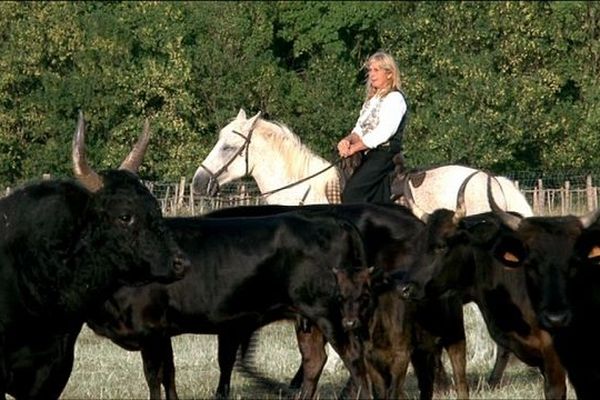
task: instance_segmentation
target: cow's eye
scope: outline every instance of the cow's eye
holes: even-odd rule
[[[438,254],[444,253],[447,251],[448,247],[446,243],[439,243],[435,245],[434,252]]]
[[[120,214],[118,218],[119,222],[125,225],[131,225],[133,222],[134,221],[134,217],[132,215],[128,214]]]

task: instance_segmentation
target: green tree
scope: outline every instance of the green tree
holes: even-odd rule
[[[600,4],[593,2],[71,2],[0,2],[0,185],[12,185],[50,173],[56,176],[71,176],[70,148],[78,111],[82,108],[89,123],[87,146],[92,165],[101,168],[116,166],[141,130],[144,118],[150,118],[153,135],[150,150],[141,172],[144,179],[175,180],[182,176],[190,176],[217,140],[218,131],[243,107],[250,115],[260,110],[266,118],[286,123],[311,149],[333,160],[335,142],[353,126],[364,97],[364,60],[379,48],[391,52],[398,61],[410,109],[410,119],[404,139],[408,166],[462,163],[504,173],[517,170],[598,170],[600,116],[598,70],[600,55]]]

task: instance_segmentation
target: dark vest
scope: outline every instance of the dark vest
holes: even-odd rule
[[[408,120],[409,112],[409,108],[407,99],[403,92],[398,90],[398,91],[403,97],[407,106],[406,111],[400,123],[396,132],[389,140],[389,148],[392,153],[398,153],[402,151],[403,147],[402,141],[405,128]]]

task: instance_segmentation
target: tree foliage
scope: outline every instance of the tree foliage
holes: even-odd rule
[[[71,175],[70,148],[78,110],[82,108],[88,121],[88,151],[93,165],[103,169],[119,162],[149,117],[153,134],[150,153],[141,173],[148,179],[172,180],[191,175],[215,142],[218,130],[243,108],[250,114],[260,111],[268,118],[287,124],[312,149],[333,161],[335,142],[353,126],[364,97],[364,61],[374,50],[385,49],[397,58],[410,108],[410,120],[405,137],[406,159],[410,166],[457,163],[503,172],[518,170],[590,170],[599,168],[600,132],[600,4],[591,2],[308,2],[0,2],[0,184],[11,185],[49,173],[58,176]]]

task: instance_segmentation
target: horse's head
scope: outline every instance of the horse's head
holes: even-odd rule
[[[192,185],[195,195],[206,196],[213,196],[217,194],[221,185],[250,174],[252,169],[249,156],[249,148],[255,124],[260,116],[260,112],[248,119],[244,110],[240,109],[237,117],[221,129],[217,143],[196,171],[193,178]]]

